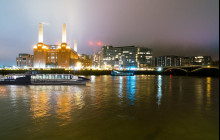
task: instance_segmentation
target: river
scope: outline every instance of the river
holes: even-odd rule
[[[49,140],[69,139],[80,140],[115,140],[119,139],[124,140],[200,140],[219,140],[219,78],[203,77],[171,76],[148,76],[143,76],[123,77],[99,76],[88,76],[92,80],[85,86],[0,86],[0,139],[4,140],[25,139],[37,140],[42,139]]]

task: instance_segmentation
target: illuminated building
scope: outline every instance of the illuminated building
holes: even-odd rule
[[[27,67],[28,68],[33,67],[33,55],[28,54],[24,53],[20,53],[18,57],[16,59],[16,66],[22,68],[26,68]]]
[[[182,66],[189,66],[193,65],[198,66],[206,66],[211,65],[212,61],[212,60],[211,56],[195,56],[191,57],[175,56],[161,56],[157,58],[157,66],[161,67],[165,67]]]
[[[152,60],[152,67],[156,67],[158,65],[157,62],[158,64],[157,58],[158,57],[153,57]]]
[[[191,65],[199,65],[206,66],[211,65],[212,60],[211,56],[195,56],[191,57]]]
[[[183,57],[181,58],[182,62],[182,66],[190,66],[191,64],[191,58],[189,57]]]
[[[74,43],[74,50],[67,44],[66,39],[67,41],[66,34],[66,24],[63,24],[62,37],[62,43],[59,45],[50,45],[44,44],[43,39],[43,25],[44,24],[40,23],[39,28],[39,38],[38,43],[35,47],[34,45],[34,68],[72,68],[76,65],[79,60],[79,57],[77,53],[77,44],[75,40]]]
[[[92,66],[92,61],[90,56],[89,55],[81,54],[79,56],[79,60],[83,68],[91,68]]]
[[[117,47],[107,46],[103,46],[101,51],[93,55],[93,66],[96,67],[107,69],[118,68],[141,68],[148,67],[152,65],[152,50],[147,48],[137,47],[133,46]]]
[[[97,53],[92,56],[92,63],[93,67],[98,68],[103,68],[103,55],[102,51],[98,51]]]
[[[168,66],[166,67],[175,66],[181,66],[182,65],[181,62],[181,57],[177,56],[159,56],[157,60],[158,62],[157,63],[159,67],[163,67]]]

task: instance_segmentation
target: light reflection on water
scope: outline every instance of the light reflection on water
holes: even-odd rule
[[[209,77],[205,78],[194,77],[164,76],[140,76],[122,77],[100,76],[94,76],[88,77],[92,80],[85,86],[0,86],[0,136],[4,139],[40,139],[45,136],[48,139],[61,139],[65,138],[86,139],[103,139],[107,137],[110,139],[154,139],[156,138],[161,139],[165,137],[169,139],[214,139],[218,138],[218,117],[219,93],[218,79]],[[190,136],[185,134],[189,132]]]
[[[31,98],[30,105],[30,110],[32,114],[33,119],[45,118],[46,117],[50,116],[50,114],[48,113],[51,107],[50,106],[49,101],[49,97],[48,93],[44,92],[38,92],[36,93],[35,91],[35,93],[31,95],[30,100]]]
[[[135,94],[136,92],[136,76],[128,76],[127,79],[127,96],[129,104],[130,105],[134,105],[136,100]]]
[[[71,119],[71,111],[73,104],[71,98],[71,94],[66,94],[67,93],[63,94],[60,94],[56,96],[56,104],[57,102],[56,109],[56,113],[58,118],[64,121],[63,124],[60,125],[66,125],[67,122],[71,121],[72,117]]]
[[[207,94],[207,109],[209,109],[211,105],[211,77],[207,77],[206,79],[207,87],[206,85],[207,88],[207,92],[206,90]]]
[[[118,97],[121,99],[123,96],[123,76],[120,76],[119,79],[119,86]]]
[[[161,105],[162,91],[162,77],[160,74],[158,77],[158,90],[157,94],[158,102],[157,103],[159,107]]]

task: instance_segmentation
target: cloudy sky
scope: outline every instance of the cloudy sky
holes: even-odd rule
[[[79,53],[92,54],[99,50],[100,46],[96,45],[99,41],[105,45],[122,46],[131,45],[152,48],[154,56],[163,55],[210,55],[217,59],[219,58],[219,0],[0,0],[0,52],[0,65],[15,65],[15,60],[18,53],[33,53],[33,46],[38,42],[38,28],[40,22],[44,22],[44,44],[57,44],[61,39],[63,22],[67,24],[67,40],[69,44],[73,45],[74,39],[78,40],[78,49]]]

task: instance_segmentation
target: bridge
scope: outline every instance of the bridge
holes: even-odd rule
[[[192,75],[196,74],[195,75],[199,74],[202,75],[200,74],[204,75],[202,74],[207,75],[219,75],[219,67],[205,66],[177,66],[173,67],[161,67],[161,72],[163,72],[165,74],[185,74],[183,75],[187,74]]]

